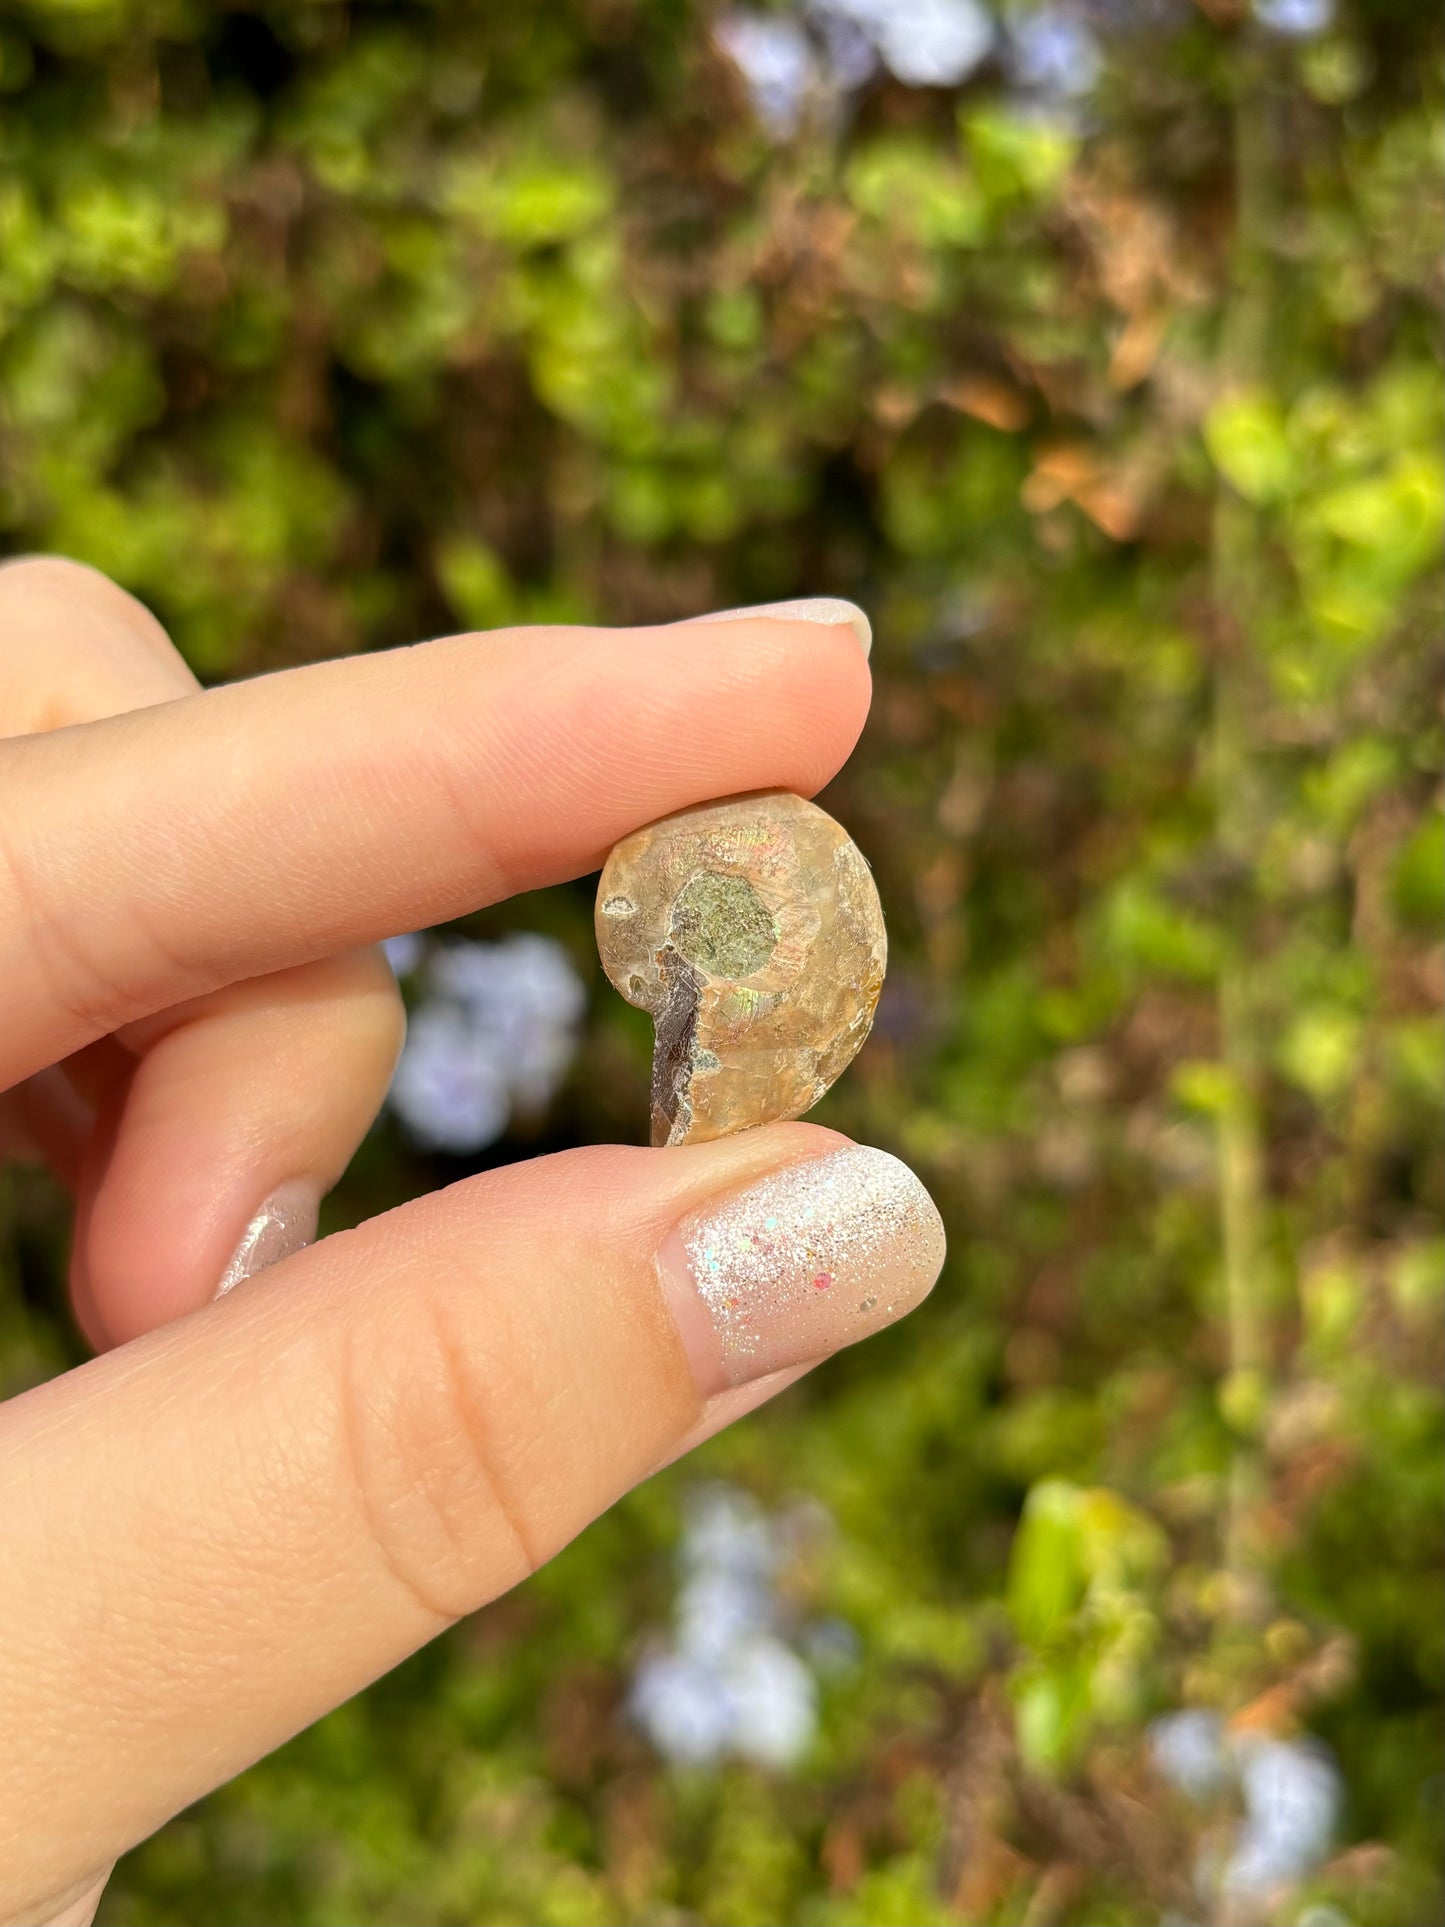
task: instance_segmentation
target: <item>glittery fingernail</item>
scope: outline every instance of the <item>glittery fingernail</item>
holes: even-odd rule
[[[659,1268],[680,1335],[704,1397],[797,1364],[813,1362],[892,1323],[926,1297],[942,1266],[946,1241],[938,1212],[922,1184],[901,1161],[877,1149],[852,1147],[790,1166],[693,1212],[672,1230],[659,1253]]]
[[[866,658],[871,651],[872,633],[869,618],[856,604],[839,597],[819,596],[710,613],[687,619],[694,624],[720,623],[758,618],[807,622],[830,626],[847,624],[852,628]]]
[[[278,1187],[263,1203],[250,1220],[214,1294],[218,1298],[262,1270],[294,1254],[315,1239],[320,1201],[315,1187],[299,1181]]]

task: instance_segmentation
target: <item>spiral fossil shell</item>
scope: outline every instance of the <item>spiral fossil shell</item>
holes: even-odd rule
[[[798,1117],[816,1102],[856,1054],[871,1026],[886,967],[886,935],[878,895],[867,863],[841,826],[814,804],[778,790],[688,808],[631,834],[614,848],[604,868],[596,905],[597,940],[604,970],[624,998],[650,1012],[655,1026],[651,1119],[653,1145],[706,1141],[767,1121]]]

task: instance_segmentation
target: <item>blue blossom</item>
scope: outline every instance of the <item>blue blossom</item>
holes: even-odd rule
[[[783,1770],[796,1763],[811,1744],[817,1721],[817,1692],[813,1676],[805,1663],[777,1637],[765,1634],[742,1640],[729,1651],[723,1672],[731,1697],[730,1742],[735,1751],[761,1765]]]
[[[990,18],[976,0],[874,0],[873,40],[883,60],[895,78],[908,85],[944,87],[959,84],[983,62],[993,46],[996,31]]]
[[[1255,0],[1255,14],[1262,25],[1281,35],[1296,38],[1306,38],[1319,35],[1331,25],[1334,15],[1333,0]]]
[[[552,938],[521,932],[494,944],[460,943],[444,947],[433,960],[428,982],[437,993],[456,1002],[478,1035],[486,1039],[515,1102],[524,1110],[540,1110],[551,1100],[575,1052],[576,1028],[585,1010],[586,994],[565,949]]]
[[[783,1608],[774,1583],[784,1546],[781,1530],[747,1495],[721,1484],[704,1489],[693,1500],[678,1555],[681,1577],[672,1640],[644,1656],[635,1673],[629,1701],[631,1713],[661,1753],[676,1764],[701,1766],[730,1753],[778,1770],[796,1763],[811,1743],[817,1723],[817,1688],[811,1669],[782,1635]]]
[[[766,1629],[773,1616],[773,1599],[765,1578],[752,1572],[706,1567],[693,1574],[680,1591],[675,1613],[679,1646],[698,1657],[717,1661],[745,1640]]]
[[[492,1142],[504,1133],[511,1113],[506,1077],[487,1039],[476,1032],[462,1009],[440,1003],[422,1007],[410,1019],[406,1042],[393,1079],[388,1100],[418,1143],[427,1148],[463,1154]]]
[[[1243,1821],[1221,1859],[1211,1847],[1202,1858],[1198,1872],[1202,1889],[1219,1886],[1236,1900],[1297,1884],[1329,1854],[1344,1794],[1339,1772],[1328,1750],[1313,1740],[1282,1740],[1250,1734],[1231,1736],[1217,1712],[1191,1709],[1156,1721],[1150,1731],[1151,1753],[1160,1772],[1189,1797],[1202,1802],[1237,1784],[1244,1808]]]
[[[896,79],[911,86],[950,86],[959,84],[982,63],[995,43],[994,24],[978,0],[815,0],[813,14],[826,36],[828,21],[835,21],[869,44]]]
[[[785,137],[796,129],[816,73],[813,49],[804,28],[792,18],[737,11],[724,15],[715,30],[718,43],[740,72],[760,121],[774,136]]]
[[[742,74],[758,117],[772,135],[781,139],[796,130],[809,96],[819,92],[849,93],[865,85],[882,63],[897,80],[911,86],[956,86],[987,58],[996,40],[994,24],[980,0],[804,0],[802,17],[735,10],[724,15],[715,30],[718,43]]]
[[[501,1137],[515,1111],[539,1112],[552,1100],[574,1056],[587,995],[562,945],[540,935],[519,932],[495,944],[460,942],[434,948],[424,969],[425,998],[413,1014],[388,1100],[413,1137],[425,1147],[466,1154]]]
[[[629,1701],[631,1711],[660,1753],[677,1765],[704,1765],[716,1759],[727,1747],[732,1730],[734,1707],[728,1684],[716,1667],[675,1651],[661,1651],[644,1657],[634,1676]]]
[[[703,1487],[690,1504],[687,1528],[679,1551],[684,1570],[694,1573],[713,1571],[748,1574],[765,1581],[772,1576],[779,1559],[776,1530],[765,1514],[747,1494],[721,1483]]]
[[[844,92],[852,92],[864,86],[876,73],[879,63],[878,51],[865,24],[847,4],[847,0],[813,0],[807,12],[822,44],[828,75],[834,86]]]
[[[1342,1784],[1333,1760],[1322,1746],[1305,1741],[1288,1741],[1251,1737],[1238,1743],[1240,1777],[1246,1816],[1223,1874],[1224,1889],[1234,1897],[1256,1894],[1299,1882],[1328,1856],[1342,1805]]]
[[[1172,1714],[1157,1720],[1150,1729],[1150,1749],[1157,1769],[1165,1779],[1193,1800],[1205,1801],[1221,1790],[1232,1778],[1232,1767],[1226,1753],[1224,1723],[1216,1712],[1194,1708]]]
[[[1059,5],[1043,5],[1015,18],[1008,27],[1014,75],[1022,87],[1050,99],[1074,99],[1089,93],[1097,81],[1102,62],[1098,42],[1085,21],[1072,11]]]

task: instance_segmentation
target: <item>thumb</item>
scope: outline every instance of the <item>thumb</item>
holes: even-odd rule
[[[940,1222],[922,1186],[897,1160],[801,1124],[675,1150],[586,1149],[477,1177],[312,1247],[208,1308],[17,1399],[0,1411],[0,1458],[20,1472],[0,1494],[0,1703],[7,1709],[0,1761],[0,1918],[32,1919],[174,1813],[357,1690],[451,1622],[522,1579],[638,1479],[809,1363],[902,1314],[929,1290],[944,1255]]]

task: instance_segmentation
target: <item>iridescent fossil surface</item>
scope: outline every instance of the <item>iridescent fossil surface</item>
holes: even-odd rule
[[[767,1121],[799,1117],[817,1101],[856,1054],[871,1026],[886,967],[886,932],[869,866],[843,828],[820,808],[789,792],[754,793],[684,810],[631,834],[614,848],[604,868],[596,905],[596,931],[603,968],[622,996],[651,1013],[655,1025],[650,1136],[654,1145],[705,1141]]]

